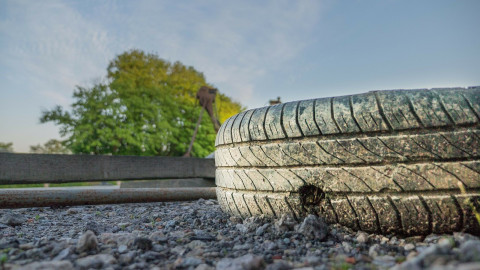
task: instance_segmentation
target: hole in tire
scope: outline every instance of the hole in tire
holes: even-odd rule
[[[301,203],[304,206],[318,206],[323,199],[325,198],[325,194],[323,190],[320,188],[316,186],[312,185],[305,185],[300,188],[299,191]]]

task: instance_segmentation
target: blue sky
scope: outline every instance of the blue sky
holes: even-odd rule
[[[207,81],[231,97],[250,108],[267,105],[268,100],[279,96],[285,101],[360,93],[371,90],[424,88],[480,85],[480,0],[454,0],[410,1],[406,0],[324,1],[267,0],[263,1],[166,1],[150,0],[128,1],[42,1],[0,0],[0,142],[13,142],[15,152],[28,152],[30,145],[43,143],[52,138],[59,138],[58,128],[51,124],[39,124],[38,119],[42,110],[58,105],[67,106],[72,103],[72,95],[75,85],[88,86],[104,78],[108,62],[120,53],[134,48],[157,54],[165,59],[191,65],[205,74]]]

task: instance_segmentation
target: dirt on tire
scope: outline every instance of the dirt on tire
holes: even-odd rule
[[[274,217],[289,214],[298,219],[311,212],[323,217],[330,223],[339,223],[353,229],[382,234],[421,235],[459,231],[480,234],[480,226],[475,216],[475,209],[480,210],[480,87],[462,88],[377,91],[354,95],[297,101],[245,111],[230,118],[222,125],[217,135],[215,153],[217,196],[223,210],[233,215],[244,217],[262,215]]]

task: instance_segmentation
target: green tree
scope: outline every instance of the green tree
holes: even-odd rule
[[[73,103],[71,112],[65,111],[61,106],[57,106],[52,110],[43,112],[40,119],[41,123],[52,122],[60,126],[60,136],[67,137],[64,144],[74,153],[113,154],[122,154],[121,149],[121,141],[119,137],[123,138],[126,135],[124,131],[125,127],[121,124],[124,117],[121,106],[120,101],[115,98],[115,92],[111,91],[106,84],[96,84],[91,88],[77,87],[74,91],[73,95],[75,102]],[[123,139],[128,140],[128,138]]]
[[[193,68],[179,62],[171,63],[153,54],[147,54],[138,50],[132,50],[119,55],[111,61],[107,69],[107,83],[99,83],[90,88],[77,87],[74,92],[74,101],[70,112],[66,111],[60,106],[42,113],[41,122],[53,122],[60,126],[60,134],[66,138],[65,145],[75,153],[113,154],[128,155],[164,155],[179,156],[186,152],[200,110],[195,97],[198,89],[203,85],[207,85],[204,75]],[[209,118],[204,116],[192,152],[193,156],[203,157],[214,151],[215,130]],[[222,93],[217,98],[219,119],[223,120],[245,109],[238,103],[234,102]]]
[[[0,142],[0,152],[13,152],[13,144],[12,142],[6,143]]]
[[[71,151],[67,148],[65,146],[63,142],[55,139],[52,139],[48,141],[43,145],[38,144],[36,145],[30,146],[30,152],[32,153],[45,154],[71,154]]]

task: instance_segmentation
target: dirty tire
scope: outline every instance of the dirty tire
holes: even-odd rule
[[[289,214],[298,219],[311,212],[322,216],[330,223],[339,223],[357,230],[375,233],[409,235],[422,235],[460,231],[480,234],[480,226],[475,217],[475,207],[479,211],[480,193],[480,87],[446,89],[377,91],[355,95],[290,102],[246,111],[229,118],[221,127],[216,139],[217,149],[215,153],[217,196],[223,211],[243,218],[262,214],[273,217]],[[465,187],[463,193],[459,186]]]

